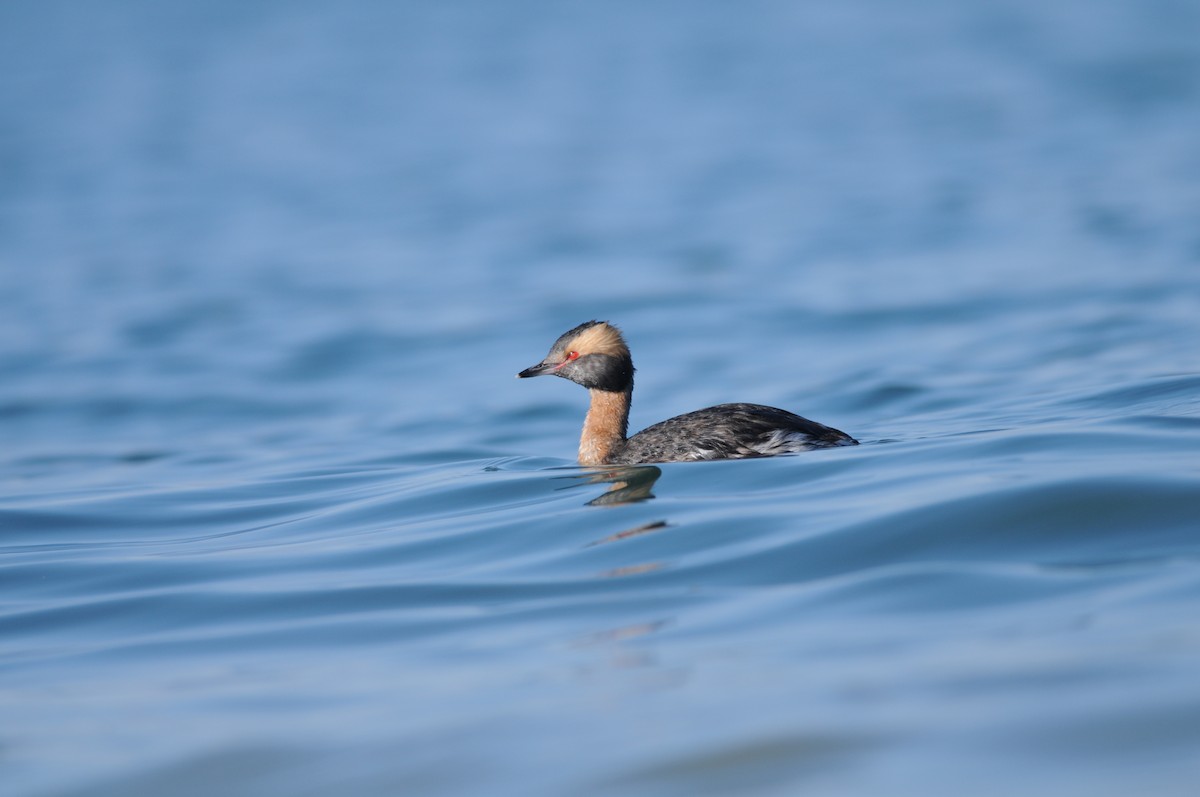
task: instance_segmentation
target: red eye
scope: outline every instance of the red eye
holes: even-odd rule
[[[577,359],[579,357],[579,353],[575,351],[571,351],[567,353],[566,359],[569,361]]]

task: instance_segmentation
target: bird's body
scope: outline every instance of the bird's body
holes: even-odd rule
[[[772,456],[834,446],[854,445],[858,442],[846,434],[784,410],[763,405],[740,403],[718,405],[670,418],[627,438],[628,417],[632,395],[634,370],[630,353],[620,332],[607,322],[589,321],[561,335],[542,362],[517,374],[522,378],[552,373],[588,387],[592,401],[583,427],[578,457],[581,465],[633,464]]]

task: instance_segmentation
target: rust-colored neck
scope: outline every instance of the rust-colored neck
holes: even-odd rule
[[[581,465],[592,466],[605,464],[609,456],[615,453],[625,444],[632,389],[620,392],[606,391],[594,389],[590,390],[590,405],[583,427],[578,456]]]

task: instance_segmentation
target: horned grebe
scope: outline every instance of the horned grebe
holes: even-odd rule
[[[626,438],[634,372],[630,352],[619,330],[606,322],[588,321],[561,335],[542,362],[518,373],[518,379],[550,374],[566,378],[589,389],[590,405],[582,431],[578,458],[581,465],[634,464],[772,456],[826,447],[856,445],[858,441],[839,431],[778,408],[748,403],[722,404],[671,418]]]

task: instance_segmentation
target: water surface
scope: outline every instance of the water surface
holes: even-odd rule
[[[0,12],[0,760],[7,793],[26,795],[296,794],[1190,795],[1200,772],[1200,356],[1200,49],[1195,5],[1177,2],[684,4],[160,4],[130,0],[99,5],[11,3]],[[586,394],[564,380],[515,381],[563,330],[595,317],[624,327],[639,367],[634,426],[724,400],[780,405],[854,434],[864,445],[783,458],[595,471],[573,465]]]

